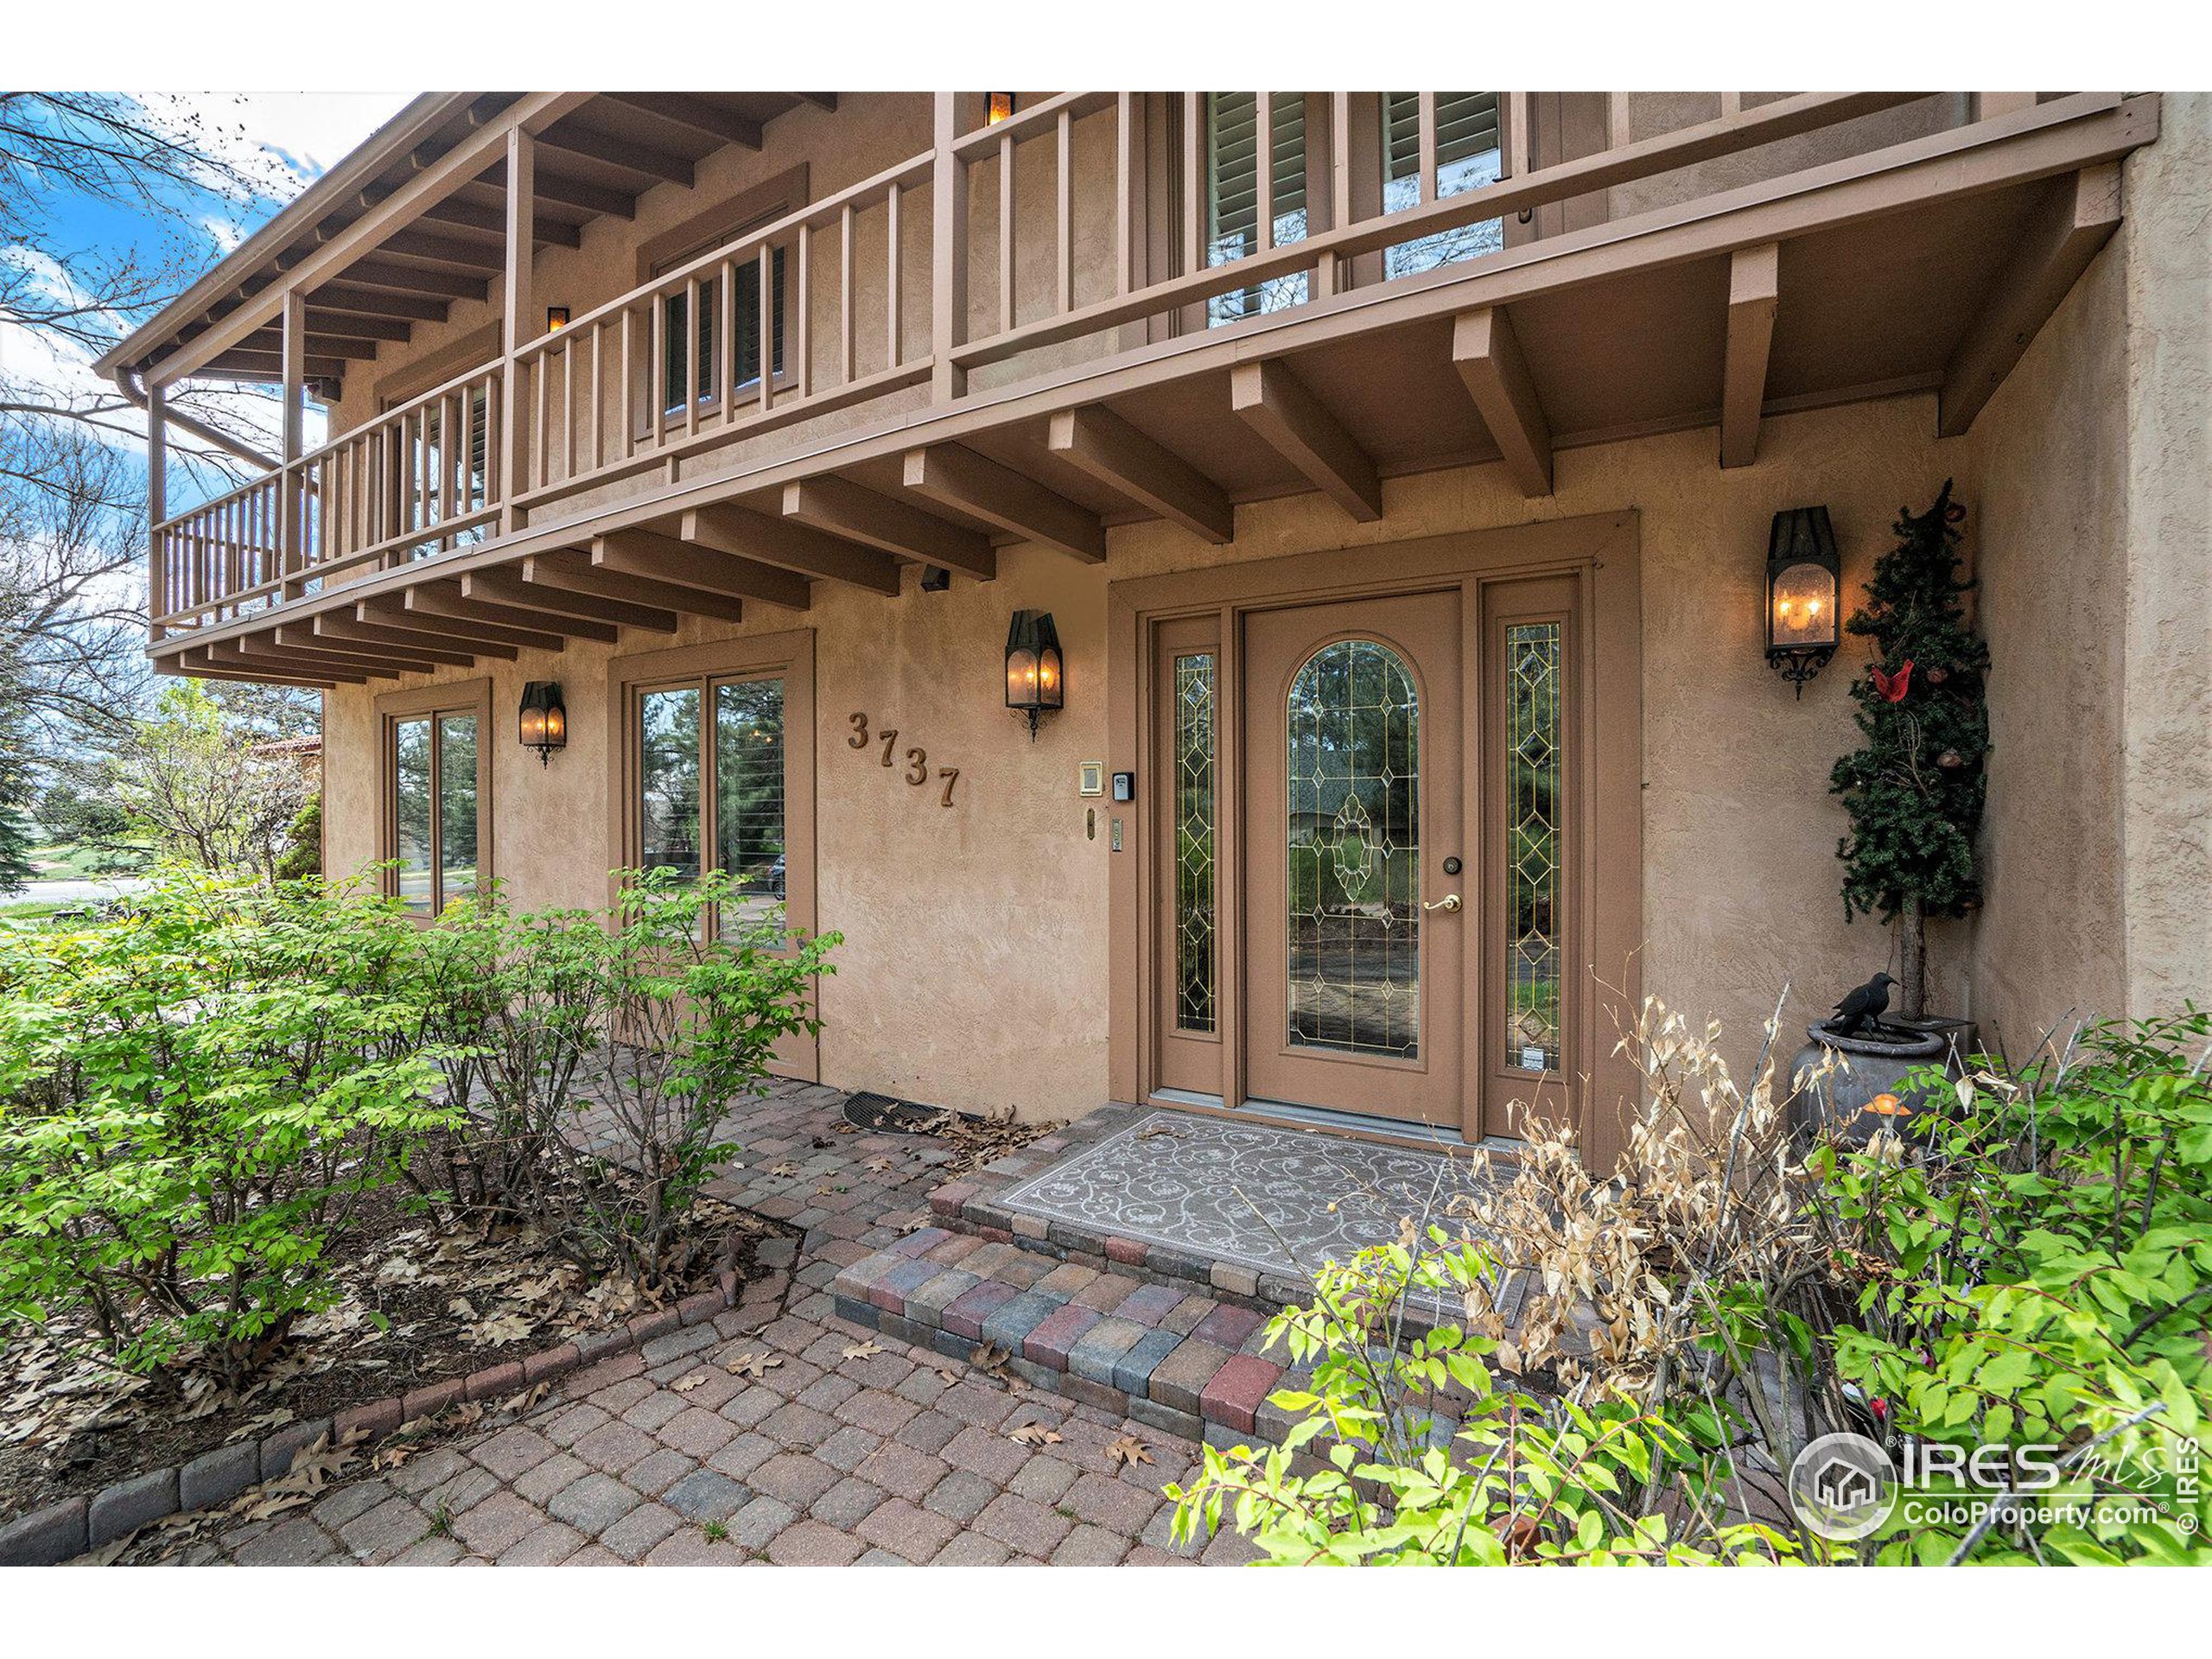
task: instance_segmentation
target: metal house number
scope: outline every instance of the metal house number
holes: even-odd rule
[[[880,766],[889,770],[898,763],[897,741],[899,734],[896,728],[887,728],[871,734],[869,717],[865,712],[855,712],[848,717],[852,730],[847,740],[849,747],[857,751],[866,749],[872,741],[881,743]],[[915,746],[904,751],[903,780],[912,787],[927,785],[931,777],[925,749]],[[939,767],[935,775],[942,784],[940,804],[947,809],[952,807],[955,787],[960,774],[958,768]]]

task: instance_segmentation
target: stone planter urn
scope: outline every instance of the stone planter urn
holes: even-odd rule
[[[1909,1074],[1934,1065],[1953,1080],[1965,1075],[1976,1031],[1971,1022],[1932,1019],[1916,1021],[1897,1021],[1849,1037],[1837,1036],[1822,1022],[1807,1027],[1808,1041],[1792,1057],[1788,1071],[1788,1116],[1793,1135],[1802,1146],[1828,1130],[1847,1145],[1863,1146],[1885,1126],[1910,1139],[1924,1117],[1946,1112],[1955,1098],[1947,1090],[1904,1084]],[[1840,1055],[1840,1063],[1827,1077],[1799,1077],[1819,1065],[1830,1051]]]

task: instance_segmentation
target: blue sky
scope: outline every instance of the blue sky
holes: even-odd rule
[[[267,181],[264,193],[237,202],[176,191],[167,199],[198,223],[204,243],[194,263],[201,270],[278,210],[408,101],[410,92],[323,93],[286,92],[144,94],[171,113],[197,115],[217,148]],[[58,193],[47,206],[50,221],[43,238],[56,247],[103,257],[135,251],[151,260],[174,250],[175,232],[137,212],[71,193]],[[89,371],[92,354],[36,337],[0,318],[0,374],[53,390],[94,392],[110,390]],[[172,507],[186,506],[202,493],[179,467],[171,479]],[[200,480],[207,490],[220,490],[219,480]],[[4,232],[0,232],[0,257],[5,256]],[[273,397],[254,400],[274,407]]]

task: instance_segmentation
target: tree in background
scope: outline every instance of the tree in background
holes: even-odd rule
[[[1980,903],[1975,842],[1986,796],[1987,647],[1968,627],[1961,598],[1977,585],[1961,575],[1957,548],[1965,507],[1952,501],[1948,480],[1930,508],[1917,516],[1901,509],[1897,545],[1876,563],[1866,605],[1849,619],[1847,630],[1872,642],[1872,662],[1852,689],[1863,744],[1834,766],[1831,790],[1844,796],[1850,830],[1840,842],[1847,918],[1876,912],[1898,930],[1900,1014],[1910,1020],[1924,1014],[1927,919],[1960,916]]]
[[[314,791],[313,780],[294,756],[262,752],[264,735],[243,721],[226,717],[223,705],[199,682],[182,679],[160,693],[152,717],[137,721],[111,761],[111,784],[118,802],[165,855],[214,871],[249,870],[272,880],[289,847],[290,830]]]

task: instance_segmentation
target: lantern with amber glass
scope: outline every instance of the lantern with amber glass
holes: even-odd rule
[[[519,734],[522,746],[537,750],[542,766],[550,764],[550,753],[566,747],[565,709],[559,683],[550,682],[528,682],[523,691],[519,714]]]
[[[1767,565],[1767,658],[1770,665],[1793,683],[1800,698],[1803,687],[1834,657],[1839,643],[1840,564],[1828,512],[1824,505],[1778,512],[1772,523]]]
[[[1021,609],[1013,613],[1005,652],[1006,707],[1027,716],[1033,741],[1042,714],[1064,706],[1064,677],[1062,654],[1052,614],[1045,612]]]
[[[987,125],[995,125],[1010,118],[1015,111],[1015,94],[1011,92],[985,92],[985,118]]]

